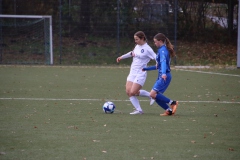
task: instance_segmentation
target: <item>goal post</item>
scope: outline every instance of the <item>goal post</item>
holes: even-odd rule
[[[0,15],[0,63],[3,64],[46,64],[53,65],[53,55],[52,20],[52,16],[48,15]]]
[[[237,68],[239,68],[240,70],[240,0],[239,0],[238,9],[238,33],[237,48]]]

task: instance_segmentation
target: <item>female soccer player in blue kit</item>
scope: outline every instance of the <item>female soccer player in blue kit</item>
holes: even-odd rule
[[[157,64],[156,66],[146,67],[141,70],[146,71],[154,70],[158,69],[158,76],[156,81],[150,93],[150,95],[154,100],[155,98],[156,103],[160,106],[165,110],[165,113],[159,115],[163,116],[166,116],[175,114],[178,105],[178,101],[176,101],[172,100],[162,94],[165,92],[169,85],[171,81],[172,76],[171,75],[170,63],[171,59],[170,56],[172,57],[176,56],[174,51],[173,46],[169,40],[164,34],[160,33],[159,33],[154,36],[154,43],[158,49],[157,57],[156,58]]]
[[[154,100],[150,97],[150,93],[148,91],[141,89],[143,86],[147,77],[147,73],[142,71],[142,68],[147,67],[147,64],[151,59],[154,60],[156,59],[156,55],[152,49],[147,43],[147,39],[143,31],[139,31],[134,34],[134,39],[136,44],[134,49],[131,51],[117,58],[117,62],[119,62],[123,59],[129,58],[133,58],[129,75],[128,74],[126,85],[126,92],[132,104],[135,108],[135,110],[129,114],[133,115],[138,114],[143,114],[142,108],[141,107],[139,101],[136,96],[141,96],[148,97],[150,100],[150,105],[154,103]]]

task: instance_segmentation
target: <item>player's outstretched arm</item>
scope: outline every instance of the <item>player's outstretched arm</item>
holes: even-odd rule
[[[121,62],[120,61],[120,60],[132,57],[133,55],[132,51],[129,52],[121,56],[116,59],[117,63]]]
[[[147,71],[156,70],[158,68],[155,66],[148,66],[150,67],[145,67],[141,70],[143,71]]]

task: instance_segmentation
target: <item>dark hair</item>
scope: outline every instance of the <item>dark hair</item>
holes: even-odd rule
[[[164,34],[160,33],[159,33],[155,35],[154,38],[155,39],[159,41],[161,40],[162,42],[166,44],[168,51],[169,49],[170,55],[171,57],[175,57],[176,55],[174,50],[174,46],[172,45],[170,41]]]
[[[140,39],[144,39],[146,42],[147,40],[145,33],[143,31],[139,31],[135,33],[134,36],[136,36],[140,38]]]

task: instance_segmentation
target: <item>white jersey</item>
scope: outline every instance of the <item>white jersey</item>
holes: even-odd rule
[[[147,67],[148,62],[152,59],[155,60],[156,60],[156,55],[150,46],[146,43],[143,45],[136,45],[133,51],[132,52],[133,60],[131,66],[131,71],[136,72],[134,73],[141,71],[142,73],[142,68]]]
[[[130,72],[127,78],[127,81],[131,81],[131,82],[140,84],[142,87],[144,84],[147,76],[147,72],[142,70],[145,66],[146,68],[148,63],[151,59],[156,60],[156,55],[150,46],[146,43],[143,45],[136,45],[133,51],[131,52],[129,52],[121,56],[122,59],[133,57],[133,60],[131,66]]]

